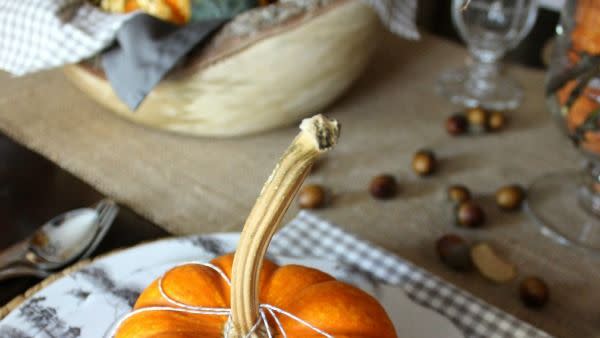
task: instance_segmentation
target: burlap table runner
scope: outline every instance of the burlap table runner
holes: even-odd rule
[[[580,158],[552,121],[543,101],[543,72],[514,68],[514,73],[526,89],[526,99],[522,107],[511,115],[510,127],[503,133],[473,137],[450,138],[442,127],[444,117],[455,108],[434,94],[433,85],[441,70],[462,63],[466,50],[428,35],[419,42],[407,42],[386,34],[371,67],[357,85],[326,112],[343,123],[341,144],[308,180],[326,184],[335,194],[333,205],[317,214],[369,240],[388,248],[512,314],[560,337],[595,337],[600,331],[600,276],[597,259],[559,246],[538,234],[537,229],[524,213],[508,214],[497,212],[489,196],[501,185],[514,182],[527,184],[543,173],[578,166]],[[57,70],[14,80],[0,74],[0,128],[13,138],[46,156],[69,171],[176,234],[238,230],[276,160],[298,129],[292,127],[257,136],[224,140],[198,139],[167,134],[135,125],[112,115],[81,94]],[[450,182],[467,184],[484,203],[489,220],[485,229],[463,233],[471,238],[490,240],[508,257],[517,263],[522,275],[536,274],[544,277],[551,286],[552,303],[542,311],[527,310],[519,303],[516,284],[494,286],[475,274],[465,275],[449,271],[439,263],[434,251],[434,240],[443,233],[458,230],[451,225],[448,208],[441,195]],[[370,178],[379,172],[390,172],[398,177],[402,186],[399,198],[388,202],[375,201],[365,192]],[[431,147],[442,160],[439,174],[427,179],[416,178],[410,171],[410,160],[414,150]]]

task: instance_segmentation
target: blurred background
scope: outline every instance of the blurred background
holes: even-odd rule
[[[26,237],[38,226],[60,212],[94,203],[101,198],[100,194],[87,184],[74,177],[46,159],[17,144],[0,133],[0,249]],[[541,54],[555,32],[555,27],[559,19],[560,2],[546,1],[539,12],[537,21],[532,31],[505,59],[510,62],[537,68],[544,68]],[[134,244],[144,240],[168,235],[165,231],[125,208],[120,214],[104,243],[98,253],[106,252],[112,249]],[[450,14],[451,0],[420,0],[418,12],[418,25],[422,31],[429,32],[459,44],[463,43],[460,39],[452,22]],[[0,286],[4,292],[0,294],[0,304],[7,302],[12,296],[27,289],[38,280],[32,278],[3,282]]]

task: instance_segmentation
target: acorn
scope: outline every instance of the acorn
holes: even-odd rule
[[[468,130],[468,126],[469,124],[465,116],[459,113],[456,113],[447,118],[445,123],[445,127],[447,131],[450,135],[457,136],[466,133]]]
[[[470,247],[466,240],[455,234],[446,234],[438,239],[436,243],[436,251],[441,261],[450,268],[457,271],[465,271],[470,270],[473,266],[470,253]]]
[[[519,209],[524,201],[525,195],[524,189],[517,185],[509,185],[499,188],[495,195],[496,204],[503,210],[508,211],[513,211]]]
[[[327,196],[325,188],[319,185],[314,184],[305,186],[299,191],[298,196],[298,204],[300,208],[305,209],[316,209],[324,207],[326,204]]]
[[[540,308],[546,305],[549,300],[550,295],[548,286],[542,279],[538,277],[531,276],[522,280],[519,287],[519,292],[520,298],[524,305],[531,308]]]
[[[377,199],[389,199],[394,197],[397,193],[397,184],[396,180],[393,175],[386,174],[382,174],[373,178],[370,183],[369,190],[372,196]]]
[[[487,130],[492,131],[490,132],[495,132],[499,131],[505,127],[506,123],[506,118],[504,113],[499,111],[495,111],[491,113],[490,113],[488,118],[487,125]]]
[[[467,187],[466,187],[462,185],[453,185],[447,188],[447,197],[449,201],[456,205],[458,205],[471,199],[471,194]]]
[[[472,108],[466,111],[466,115],[469,125],[469,129],[474,132],[483,132],[487,130],[488,122],[488,112],[481,108]]]
[[[436,158],[433,152],[429,150],[420,150],[414,154],[412,161],[412,167],[414,172],[418,175],[423,176],[427,176],[431,174],[435,171],[436,167]]]
[[[479,205],[474,202],[469,200],[458,205],[456,212],[456,222],[461,226],[469,228],[474,228],[479,227],[483,225],[485,221],[485,214],[483,210]]]

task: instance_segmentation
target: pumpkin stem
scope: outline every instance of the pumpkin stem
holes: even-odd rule
[[[336,143],[339,136],[340,127],[337,121],[328,119],[321,115],[317,115],[311,118],[303,120],[300,126],[301,131],[285,152],[277,164],[273,172],[266,182],[245,223],[234,258],[232,272],[231,299],[231,307],[232,311],[231,324],[235,336],[245,337],[256,323],[259,317],[259,287],[258,283],[263,261],[269,244],[291,202],[318,156],[333,147]]]

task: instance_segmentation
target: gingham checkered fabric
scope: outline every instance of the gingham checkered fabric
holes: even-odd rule
[[[271,253],[292,256],[318,256],[341,261],[353,265],[386,283],[401,286],[412,300],[426,307],[436,311],[450,320],[463,332],[466,338],[547,338],[552,336],[494,307],[441,279],[385,250],[345,232],[338,227],[307,212],[302,212],[294,220],[280,231],[271,243]]]
[[[83,0],[0,0],[0,68],[9,72],[14,75],[22,75],[41,70],[78,62],[95,55],[114,41],[115,34],[120,27],[131,15],[117,15],[105,13]]]

